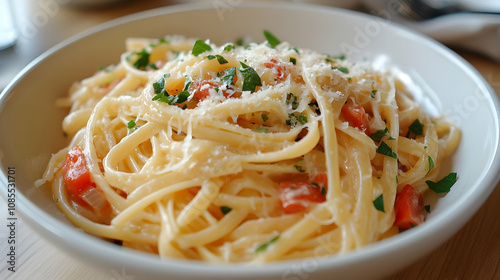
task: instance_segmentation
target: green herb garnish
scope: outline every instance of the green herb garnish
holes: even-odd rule
[[[383,194],[382,194],[372,202],[374,206],[377,210],[382,212],[385,213],[384,204]]]
[[[155,94],[160,94],[165,91],[165,79],[171,76],[169,75],[171,74],[166,73],[168,74],[164,74],[157,82],[153,83],[153,87],[155,91]],[[153,99],[154,101],[154,98]]]
[[[432,169],[434,167],[434,163],[433,159],[429,156],[428,157],[429,168],[427,172],[428,174]]]
[[[133,66],[137,69],[144,70],[149,64],[149,59],[150,53],[143,49],[142,51],[138,52],[133,52],[132,55],[136,55],[138,56],[137,60],[133,63]]]
[[[308,122],[307,117],[305,115],[301,114],[298,116],[298,121],[302,124],[304,124]]]
[[[289,57],[289,61],[293,64],[296,65],[296,58],[292,57]]]
[[[379,141],[385,136],[389,134],[389,131],[387,127],[383,130],[379,130],[374,133],[371,135],[370,136],[371,139],[375,141]]]
[[[305,160],[299,160],[299,162],[298,160],[294,166],[298,171],[302,173],[306,172],[306,171],[300,164]]]
[[[431,206],[429,205],[425,205],[424,208],[426,211],[426,212],[430,213],[431,211]]]
[[[291,93],[288,93],[287,96],[286,103],[287,105],[291,105],[292,109],[294,110],[298,108],[298,100],[296,96]]]
[[[225,206],[221,206],[220,208],[221,212],[225,215],[231,211],[232,209],[232,208]]]
[[[215,59],[213,58],[217,58],[217,60],[221,65],[224,64],[228,63],[228,62],[223,56],[219,55],[209,55],[206,57],[210,60]]]
[[[291,113],[293,114],[289,114],[289,119],[285,121],[287,125],[294,126],[298,123],[302,124],[302,125],[308,122],[308,120],[306,116],[302,114],[297,115],[296,113]]]
[[[257,86],[262,86],[261,79],[255,70],[251,67],[240,61],[241,66],[243,67],[239,69],[239,70],[243,77],[243,82],[242,89],[243,91],[247,91],[254,92]]]
[[[346,73],[345,74],[349,73],[349,70],[345,67],[333,67],[331,68],[332,70],[336,69],[342,72],[342,73]]]
[[[134,120],[130,120],[127,124],[127,128],[130,129],[134,128],[136,125],[135,121]]]
[[[240,38],[236,40],[235,43],[237,46],[243,46],[244,44],[244,40],[241,38]]]
[[[280,235],[279,234],[267,242],[261,245],[256,248],[255,253],[259,253],[265,251],[268,247],[279,239]]]
[[[197,40],[194,45],[192,50],[192,54],[195,56],[199,56],[198,55],[207,51],[211,51],[212,49],[211,47],[202,40]]]
[[[389,147],[386,143],[382,141],[376,151],[377,153],[391,157],[397,159],[397,154],[392,151],[391,147]]]
[[[427,179],[426,183],[430,189],[437,193],[445,193],[449,192],[451,188],[457,180],[457,173],[452,172],[440,180],[436,182],[431,181]]]
[[[262,117],[263,122],[265,122],[269,119],[267,115],[265,114],[261,114],[261,119]]]
[[[166,103],[170,105],[179,104],[180,104],[186,101],[190,94],[187,90],[188,85],[189,86],[190,82],[188,82],[185,86],[185,90],[181,92],[177,95],[169,95],[165,88],[165,79],[169,77],[170,75],[168,74],[164,74],[157,82],[153,83],[153,87],[156,95],[151,99],[154,101],[158,101]]]
[[[228,45],[224,47],[224,51],[230,51],[236,48],[232,45],[230,44],[228,44]]]
[[[220,77],[222,81],[226,84],[230,85],[234,85],[234,78],[236,75],[236,69],[237,68],[233,67],[217,73],[217,76]]]
[[[420,123],[421,122],[417,119],[409,126],[409,130],[407,136],[408,137],[410,137],[411,133],[416,136],[424,134],[423,133],[423,129],[424,125]]]
[[[127,128],[129,129],[128,134],[130,134],[136,130],[140,128],[140,126],[137,126],[134,120],[130,120],[127,124]]]
[[[274,48],[281,43],[281,41],[275,37],[272,33],[267,30],[264,30],[263,32],[266,39],[269,43],[272,48]]]

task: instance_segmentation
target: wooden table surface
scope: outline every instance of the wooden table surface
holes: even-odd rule
[[[488,280],[500,279],[500,183],[486,202],[469,222],[451,239],[428,256],[392,276],[386,278],[386,280],[406,279],[451,280],[474,279]],[[8,72],[6,67],[0,68],[0,89],[6,86],[6,79],[12,79],[14,75],[33,59],[47,49],[66,38],[105,21],[131,13],[167,5],[194,1],[164,1],[160,0],[138,1],[130,1],[118,6],[102,9],[78,9],[57,5],[57,1],[52,1],[58,6],[52,6],[52,10],[43,8],[43,4],[51,1],[24,0],[25,1],[12,1],[16,22],[26,29],[15,47],[0,52],[0,64],[10,63]],[[25,223],[19,219],[16,237],[19,244],[17,254],[17,270],[14,274],[6,270],[7,235],[5,226],[0,227],[0,249],[2,253],[0,267],[0,279],[49,279],[53,280],[70,279],[120,279],[120,273],[115,271],[106,274],[94,269],[64,253],[44,240]],[[475,54],[459,51],[460,54],[479,70],[496,91],[500,94],[500,64]],[[7,209],[6,202],[0,198],[0,220],[6,221]],[[47,20],[43,22],[34,22],[39,15],[44,11]],[[30,22],[36,28],[28,30]],[[136,279],[132,276],[126,279]]]

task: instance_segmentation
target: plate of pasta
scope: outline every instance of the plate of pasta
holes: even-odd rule
[[[441,44],[376,17],[339,9],[305,5],[241,3],[230,8],[199,4],[167,7],[128,16],[93,29],[51,49],[27,67],[1,95],[0,128],[10,133],[0,138],[2,176],[8,181],[9,168],[16,165],[18,209],[33,226],[53,243],[106,271],[126,267],[129,274],[148,279],[284,279],[330,279],[331,274],[343,279],[376,279],[394,272],[429,253],[459,230],[483,203],[497,182],[500,167],[499,146],[499,103],[493,90],[469,64]],[[7,187],[1,194],[10,198]]]

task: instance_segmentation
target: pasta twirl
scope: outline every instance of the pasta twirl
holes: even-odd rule
[[[160,39],[130,39],[119,63],[98,71],[95,75],[74,84],[68,97],[60,100],[60,105],[71,108],[62,125],[71,140],[67,147],[53,155],[43,176],[36,184],[50,184],[58,206],[70,221],[87,232],[107,239],[120,240],[125,246],[167,257],[201,260],[216,263],[238,262],[257,263],[335,254],[356,249],[396,234],[409,223],[413,226],[422,221],[413,219],[401,221],[403,213],[399,197],[411,187],[415,203],[429,187],[427,182],[437,182],[443,159],[459,144],[460,132],[443,118],[432,118],[419,107],[403,84],[390,72],[375,71],[366,64],[355,64],[342,57],[334,57],[309,50],[294,48],[284,41],[276,45],[265,42],[239,46],[229,43],[217,46],[207,41],[171,36]]]

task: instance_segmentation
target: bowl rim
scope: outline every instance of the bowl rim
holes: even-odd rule
[[[168,273],[182,275],[189,269],[194,277],[220,274],[222,270],[226,277],[235,277],[245,273],[251,273],[254,277],[274,275],[281,275],[291,267],[301,265],[305,260],[295,260],[272,263],[256,268],[243,264],[232,264],[221,270],[222,266],[175,259],[163,260],[154,255],[119,247],[89,235],[72,226],[63,223],[34,205],[24,194],[17,192],[17,210],[25,220],[43,236],[56,244],[53,238],[59,239],[66,247],[76,249],[82,254],[90,256],[107,256],[107,260],[118,265],[136,267],[142,270],[164,274]],[[454,233],[465,224],[486,200],[500,179],[500,162],[499,141],[497,141],[488,168],[476,182],[478,192],[474,192],[471,197],[463,198],[451,209],[446,209],[442,215],[449,217],[445,222],[432,219],[415,229],[367,246],[360,250],[317,259],[317,270],[332,269],[382,256],[398,250],[402,247],[410,247],[431,237],[437,224],[455,228]],[[213,4],[204,2],[165,6],[128,15],[103,23],[71,37],[50,48],[23,68],[0,94],[0,110],[2,110],[6,100],[12,92],[18,82],[38,64],[67,46],[77,43],[82,39],[110,28],[131,22],[143,20],[147,18],[177,13],[214,10]],[[482,75],[467,61],[437,41],[399,24],[383,22],[386,26],[399,35],[410,36],[419,40],[428,47],[433,48],[468,74],[488,100],[488,104],[496,118],[493,122],[496,124],[495,139],[500,139],[499,125],[500,107],[499,97]],[[247,8],[268,9],[305,10],[313,12],[341,13],[364,20],[374,17],[360,12],[333,7],[300,3],[243,2],[233,9],[243,9]],[[81,241],[78,245],[72,244],[73,239],[67,237],[68,231]],[[5,172],[0,172],[1,183],[8,181]],[[7,201],[6,188],[1,188],[0,195]],[[450,237],[436,241],[441,244]],[[465,214],[468,219],[462,219]]]

